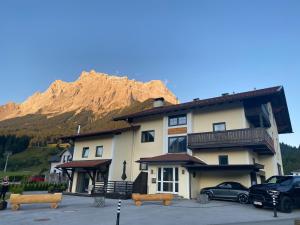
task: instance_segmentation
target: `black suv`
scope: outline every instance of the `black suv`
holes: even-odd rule
[[[249,189],[249,200],[255,207],[260,208],[265,207],[263,206],[269,207],[273,207],[272,193],[277,192],[278,196],[277,205],[279,210],[283,212],[290,213],[294,207],[300,206],[300,176],[271,176],[266,182],[262,184],[254,185]]]

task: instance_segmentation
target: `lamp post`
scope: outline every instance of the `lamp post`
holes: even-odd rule
[[[119,199],[118,203],[117,212],[117,216],[116,225],[119,225],[120,219],[120,215],[121,203],[121,199]],[[126,162],[124,159],[123,166],[123,172],[121,176],[121,178],[124,182],[127,178],[126,171]],[[127,187],[127,185],[124,186]],[[127,192],[127,190],[124,191]]]
[[[5,173],[7,171],[7,167],[9,156],[12,155],[12,152],[8,151],[7,153],[6,151],[6,160],[4,170]]]

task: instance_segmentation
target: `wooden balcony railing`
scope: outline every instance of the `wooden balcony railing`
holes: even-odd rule
[[[248,129],[226,130],[228,131],[214,132],[196,133],[188,134],[188,147],[191,149],[199,149],[218,148],[241,147],[251,147],[259,153],[264,154],[274,154],[275,152],[274,147],[274,143],[271,137],[268,133],[265,128],[246,128]]]

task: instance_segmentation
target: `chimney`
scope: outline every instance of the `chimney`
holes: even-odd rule
[[[158,98],[154,99],[153,103],[153,107],[156,108],[156,107],[160,107],[164,106],[165,101],[163,97]]]
[[[228,96],[230,94],[228,93],[222,93],[223,98],[224,96]]]
[[[81,127],[79,123],[77,133],[78,136],[80,133],[80,131]]]

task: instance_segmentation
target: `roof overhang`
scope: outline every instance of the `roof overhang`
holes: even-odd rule
[[[87,169],[85,170],[99,169],[110,164],[111,163],[111,159],[102,159],[100,160],[89,160],[73,161],[61,164],[56,166],[56,168],[67,169]]]
[[[196,163],[201,165],[205,164],[203,161],[193,156],[189,155],[185,153],[167,153],[167,154],[151,157],[146,158],[142,158],[135,162],[141,163],[154,164],[158,165],[165,164],[194,164]]]
[[[90,138],[102,136],[113,135],[119,134],[123,132],[131,130],[135,130],[139,128],[141,126],[136,125],[135,126],[131,126],[122,128],[106,130],[103,130],[95,132],[85,133],[73,135],[61,137],[60,139],[63,140],[73,140],[85,138]]]
[[[207,165],[196,164],[192,165],[186,165],[186,166],[189,170],[198,171],[256,171],[258,172],[259,170],[264,168],[264,166],[260,164],[246,164],[228,165]]]
[[[285,89],[281,86],[274,87],[233,94],[206,99],[197,100],[185,103],[172,105],[153,108],[139,112],[118,117],[114,118],[115,121],[123,120],[130,121],[134,119],[142,118],[152,116],[169,114],[176,113],[184,111],[188,111],[201,108],[214,106],[226,103],[239,102],[247,102],[252,101],[265,103],[267,102],[271,102],[277,125],[278,129],[278,133],[289,133],[293,132],[292,129],[290,118],[284,90]]]

